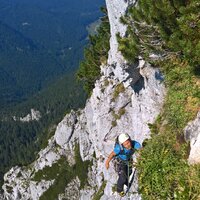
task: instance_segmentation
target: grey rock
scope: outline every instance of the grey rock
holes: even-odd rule
[[[195,120],[188,123],[184,130],[184,134],[186,141],[190,141],[190,152],[189,156],[188,161],[190,164],[195,164],[200,163],[200,130],[200,111],[199,111]]]
[[[46,182],[34,183],[31,179],[34,173],[46,166],[52,166],[52,164],[58,161],[61,156],[66,155],[68,161],[72,166],[75,162],[74,155],[74,146],[78,141],[80,148],[80,153],[83,160],[93,160],[93,165],[89,171],[88,176],[89,186],[85,186],[82,190],[78,190],[79,186],[77,181],[72,181],[66,188],[65,193],[60,194],[60,199],[67,198],[68,195],[84,200],[92,199],[94,195],[99,189],[104,181],[107,183],[101,199],[119,199],[118,195],[112,189],[118,179],[112,163],[108,170],[105,169],[105,160],[109,154],[113,149],[116,136],[124,132],[128,133],[132,139],[142,142],[145,138],[149,138],[151,134],[147,123],[153,123],[160,111],[162,107],[165,95],[165,88],[159,70],[152,67],[140,57],[138,62],[131,66],[126,62],[121,54],[118,50],[118,44],[116,38],[116,33],[120,33],[122,37],[125,33],[127,27],[120,23],[119,19],[126,11],[128,6],[135,1],[106,0],[111,29],[110,50],[107,65],[101,66],[101,78],[96,81],[91,97],[87,100],[85,108],[77,112],[72,111],[71,113],[66,115],[62,121],[58,125],[54,136],[50,139],[47,147],[39,152],[37,160],[30,165],[30,169],[26,168],[15,168],[6,173],[4,177],[5,182],[3,188],[6,199],[18,200],[17,194],[24,195],[23,200],[33,199],[38,200],[41,195],[54,181]],[[138,184],[136,175],[134,183],[130,191],[135,194],[131,194],[130,199],[140,200],[141,196],[137,193]],[[117,93],[118,84],[122,84],[123,90]],[[13,192],[9,193],[6,185],[13,188]],[[23,174],[21,178],[16,176],[19,171]],[[96,159],[92,158],[95,151]],[[46,184],[46,188],[41,184]]]

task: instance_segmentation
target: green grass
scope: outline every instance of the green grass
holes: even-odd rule
[[[50,180],[55,180],[48,190],[46,190],[40,198],[40,200],[53,200],[57,199],[58,195],[61,193],[63,193],[66,186],[75,176],[74,171],[73,173],[73,168],[68,165],[66,158],[62,157],[57,163],[55,163],[50,167],[48,166],[43,169],[44,170],[39,170],[35,175],[33,179],[33,181]]]
[[[122,115],[124,115],[126,111],[125,108],[120,108],[117,113],[113,110],[112,111],[112,115],[115,120],[116,120],[120,119]]]
[[[115,101],[119,95],[119,94],[124,92],[125,91],[125,87],[124,87],[123,83],[118,84],[115,88],[114,93],[113,91],[113,96],[112,100]]]
[[[189,144],[184,141],[183,129],[189,121],[195,118],[200,106],[200,98],[199,100],[200,89],[198,86],[199,78],[194,76],[192,67],[188,63],[176,58],[172,58],[166,61],[158,63],[165,75],[165,82],[168,90],[163,109],[163,111],[154,124],[149,124],[149,127],[152,133],[152,137],[146,144],[138,161],[139,177],[139,190],[142,195],[143,199],[151,200],[156,199],[164,200],[169,199],[185,200],[194,199],[196,200],[200,198],[200,165],[190,166],[187,161],[189,149]]]
[[[65,169],[70,169],[70,168],[67,162],[66,158],[62,157],[58,162],[54,163],[51,167],[49,166],[45,167],[43,170],[39,170],[38,173],[37,171],[33,179],[35,181],[41,181],[42,179],[45,180],[52,180],[57,178],[61,172],[65,171],[66,173],[69,171]]]
[[[142,195],[143,199],[149,199],[147,200],[156,199],[177,199],[177,200],[181,199],[185,200],[194,199],[198,199],[200,192],[200,166],[189,166],[186,159],[187,157],[188,144],[185,143],[181,144],[176,141],[175,132],[167,131],[166,130],[158,135],[154,135],[148,142],[141,154],[139,161],[138,159],[139,179],[139,191]]]
[[[89,168],[92,166],[92,161],[86,160],[88,161],[83,161],[80,155],[80,149],[78,144],[76,144],[75,147],[75,159],[76,163],[73,168],[74,172],[76,175],[77,176],[78,176],[81,183],[80,185],[80,189],[83,189],[85,185],[88,185],[88,180],[87,182],[88,174],[87,176]]]
[[[111,122],[112,127],[118,126],[117,125],[117,121],[115,120]]]
[[[154,66],[159,67],[164,75],[167,92],[162,112],[154,124],[148,124],[151,131],[151,140],[145,141],[145,145],[141,152],[138,162],[139,178],[139,190],[144,200],[192,200],[196,200],[200,199],[200,165],[192,166],[187,163],[190,144],[184,140],[183,130],[190,120],[194,120],[200,107],[200,90],[199,67],[199,29],[198,22],[199,14],[198,10],[199,5],[196,0],[188,2],[186,1],[150,1],[140,0],[137,6],[131,7],[120,21],[127,25],[127,30],[124,38],[117,34],[119,49],[124,57],[130,64],[135,62],[139,55]],[[160,61],[153,61],[148,57],[152,53],[160,55],[165,54]],[[195,23],[195,28],[187,25]],[[155,44],[156,39],[160,41]]]
[[[40,200],[56,200],[59,194],[64,192],[65,188],[70,181],[75,177],[75,175],[72,168],[68,165],[65,159],[61,159],[61,160],[58,165],[57,163],[52,166],[52,169],[47,170],[46,173],[46,179],[55,179],[54,183],[52,184],[48,190],[44,192],[42,196],[41,195]]]
[[[118,126],[117,125],[117,120],[119,120],[120,119],[122,115],[124,115],[126,111],[125,108],[120,108],[117,113],[113,110],[112,111],[112,115],[114,119],[111,123],[112,127]]]
[[[120,108],[118,112],[118,114],[120,117],[121,119],[121,116],[125,114],[126,110],[125,108]]]
[[[104,193],[104,190],[106,186],[107,182],[108,181],[104,181],[99,189],[95,195],[94,194],[93,200],[100,200],[100,199]]]
[[[184,62],[176,58],[167,61],[162,67],[164,73],[166,77],[166,84],[168,88],[168,92],[165,103],[165,107],[164,114],[170,125],[174,128],[181,130],[184,128],[187,123],[195,117],[200,106],[200,89],[198,83],[200,79],[193,74],[193,68],[186,62]]]
[[[53,200],[57,199],[58,195],[64,192],[65,188],[70,181],[74,179],[77,175],[81,183],[80,184],[80,189],[84,188],[88,184],[87,180],[88,176],[88,170],[91,165],[92,165],[92,161],[85,161],[83,162],[80,155],[79,145],[77,143],[74,150],[75,152],[75,158],[76,164],[70,167],[65,157],[60,158],[60,160],[52,165],[51,167],[47,166],[43,170],[39,170],[35,175],[33,179],[33,181],[49,180],[55,180],[48,190],[46,190],[40,198],[40,200]]]
[[[110,83],[108,79],[105,79],[104,82],[104,87],[107,87]]]

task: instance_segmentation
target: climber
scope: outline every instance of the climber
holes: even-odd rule
[[[114,149],[110,154],[107,159],[105,163],[106,169],[110,168],[109,167],[109,164],[112,159],[115,158],[116,164],[116,170],[118,174],[117,188],[117,192],[118,192],[120,196],[125,196],[124,187],[124,185],[128,186],[128,181],[129,183],[128,177],[131,175],[132,171],[132,156],[136,150],[140,149],[141,147],[140,143],[137,142],[131,139],[129,135],[125,133],[122,133],[117,137]]]

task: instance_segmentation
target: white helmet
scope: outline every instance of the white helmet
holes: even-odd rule
[[[118,140],[120,144],[124,143],[126,140],[130,139],[130,136],[128,134],[124,133],[123,133],[119,135]]]

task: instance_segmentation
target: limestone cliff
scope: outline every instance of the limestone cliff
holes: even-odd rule
[[[199,111],[195,120],[191,122],[190,121],[184,130],[185,137],[186,141],[190,141],[190,149],[191,147],[190,154],[188,160],[190,164],[193,164],[200,163],[200,130],[200,111]]]
[[[36,200],[53,184],[55,180],[35,180],[35,174],[48,166],[52,166],[59,161],[62,156],[66,156],[68,162],[72,167],[75,162],[75,144],[78,143],[80,148],[80,154],[83,161],[91,160],[93,164],[90,168],[88,175],[88,185],[80,189],[80,181],[77,176],[66,186],[65,192],[59,195],[59,199],[92,199],[99,190],[103,190],[101,196],[101,200],[115,199],[119,198],[113,188],[116,183],[117,177],[112,164],[109,170],[106,170],[104,164],[106,158],[113,148],[115,137],[119,134],[125,132],[129,134],[133,139],[142,143],[144,139],[150,137],[150,131],[148,127],[148,123],[153,123],[161,110],[165,95],[165,88],[163,82],[163,77],[158,68],[153,68],[141,58],[133,65],[128,65],[118,50],[118,45],[116,35],[119,32],[122,37],[125,33],[126,27],[120,23],[119,18],[125,13],[127,8],[134,1],[112,0],[106,0],[111,30],[110,49],[107,64],[101,66],[101,78],[95,83],[95,87],[91,96],[87,101],[84,109],[76,112],[72,111],[64,117],[64,118],[58,125],[55,134],[49,141],[47,147],[39,152],[38,159],[27,167],[14,167],[4,175],[5,182],[3,186],[4,194],[4,199],[14,200],[21,199],[25,200],[31,199]],[[130,199],[141,199],[140,195],[137,191],[137,176],[130,191],[131,194]]]

